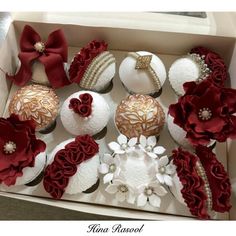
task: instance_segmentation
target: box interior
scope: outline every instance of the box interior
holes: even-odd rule
[[[166,67],[167,72],[172,62],[177,58],[187,53],[192,47],[200,45],[208,47],[221,55],[229,66],[235,45],[235,38],[188,34],[126,29],[116,28],[89,27],[85,26],[28,22],[15,21],[11,26],[4,44],[1,49],[1,55],[5,56],[0,58],[0,65],[3,70],[12,73],[16,70],[18,62],[17,56],[18,52],[18,43],[20,34],[25,24],[29,24],[45,39],[50,32],[58,28],[62,28],[67,37],[69,48],[69,57],[68,62],[70,62],[76,52],[78,52],[80,47],[86,44],[93,39],[102,39],[108,42],[109,48],[115,56],[117,60],[117,70],[121,61],[124,57],[127,51],[150,51],[158,55],[163,61]],[[142,214],[149,214],[146,212],[152,212],[186,216],[191,216],[187,208],[179,203],[173,198],[169,197],[165,197],[162,202],[162,206],[158,211],[154,208],[147,206],[141,209],[127,204],[119,204],[114,200],[112,195],[108,195],[104,190],[104,186],[100,180],[100,188],[91,194],[87,194],[65,195],[62,199],[72,201],[66,203],[67,206],[75,202],[79,202],[92,203],[124,208],[137,209],[143,211]],[[113,90],[109,93],[103,95],[105,99],[109,102],[112,112],[111,118],[108,125],[108,132],[105,138],[98,141],[101,146],[101,153],[108,152],[107,143],[116,140],[118,133],[115,127],[113,118],[115,109],[121,100],[128,95],[120,82],[118,72],[113,81],[114,85]],[[5,80],[4,73],[1,72],[0,89],[0,113],[7,117],[7,109],[10,99],[18,88]],[[58,116],[56,129],[52,133],[45,135],[38,134],[48,145],[47,150],[49,152],[59,143],[71,137],[64,129]],[[13,192],[20,194],[46,197],[50,196],[43,190],[42,183],[34,187],[21,187],[1,188],[2,191]],[[163,105],[166,114],[168,106],[172,103],[175,102],[177,98],[171,88],[167,79],[164,85],[162,95],[156,99]],[[236,164],[227,153],[227,147],[226,143],[218,143],[216,147],[216,153],[226,168]],[[168,142],[167,154],[170,154],[171,150],[176,147],[168,132],[166,124],[160,136],[159,144],[165,146]],[[79,90],[77,86],[73,84],[56,91],[62,102],[71,94]],[[226,214],[217,214],[214,218],[223,219],[228,219],[230,215]],[[58,201],[56,204],[63,205],[65,201]]]

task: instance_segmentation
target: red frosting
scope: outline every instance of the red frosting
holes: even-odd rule
[[[229,177],[223,166],[217,159],[214,153],[207,147],[199,145],[196,149],[196,153],[200,160],[205,170],[208,180],[212,194],[212,203],[213,201],[212,209],[218,212],[225,212],[230,210],[231,206],[230,202],[231,190],[231,186],[230,182]]]
[[[219,85],[224,85],[225,80],[228,78],[228,74],[226,65],[225,64],[223,59],[216,53],[206,48],[202,47],[196,47],[192,49],[190,53],[195,53],[200,55],[202,56],[203,55],[206,57],[204,58],[206,65],[207,63],[208,67],[211,71],[210,76],[209,74],[208,79],[215,83]]]
[[[176,168],[177,174],[183,186],[183,187],[181,191],[183,197],[192,215],[196,216],[200,219],[208,219],[210,218],[207,212],[206,204],[207,196],[205,192],[203,179],[199,176],[195,168],[198,158],[194,155],[190,153],[187,151],[185,151],[180,148],[176,149],[178,150],[173,150],[173,162],[176,166]]]
[[[8,119],[0,118],[0,183],[3,183],[9,186],[15,184],[17,177],[23,176],[23,169],[26,167],[34,167],[35,163],[35,159],[37,155],[45,150],[46,146],[44,142],[36,138],[35,133],[35,124],[33,120],[20,121],[19,116],[12,114]],[[5,144],[9,142],[9,141],[14,143],[16,147],[15,151],[12,153],[5,153],[4,148]]]
[[[77,136],[74,141],[66,145],[64,149],[59,150],[56,154],[52,163],[48,165],[45,171],[44,181],[43,182],[45,190],[55,199],[60,199],[65,191],[65,189],[69,182],[69,178],[76,174],[78,166],[83,162],[93,157],[99,150],[98,145],[91,136],[87,135],[82,136]]]
[[[74,82],[79,84],[86,70],[93,59],[103,52],[107,50],[107,46],[109,45],[103,41],[99,41],[93,40],[85,47],[81,49],[79,53],[75,56],[70,66],[69,71],[69,75],[71,82]]]
[[[174,118],[174,123],[181,127],[187,132],[186,137],[192,145],[196,145],[200,144],[205,145],[209,143],[211,138],[220,142],[224,142],[228,138],[236,138],[236,117],[234,114],[236,111],[236,90],[229,88],[219,88],[216,84],[212,83],[208,80],[205,80],[198,84],[195,82],[188,82],[184,84],[185,94],[179,98],[177,103],[170,105],[169,110],[170,115]],[[211,116],[209,120],[204,120],[199,117],[199,111],[204,108],[208,108],[211,112]]]
[[[92,111],[92,105],[93,97],[88,93],[84,93],[79,96],[80,99],[74,98],[73,97],[70,101],[69,108],[73,110],[76,113],[83,117],[89,117],[91,115]]]

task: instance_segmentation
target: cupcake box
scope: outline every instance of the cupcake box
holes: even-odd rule
[[[175,60],[188,52],[194,46],[202,45],[213,49],[222,55],[230,69],[231,77],[231,87],[236,87],[236,71],[232,69],[236,67],[236,49],[235,38],[231,37],[215,37],[208,35],[191,34],[191,38],[188,34],[163,31],[153,31],[124,28],[98,28],[90,26],[69,25],[61,24],[60,27],[65,33],[69,45],[68,52],[68,64],[71,62],[75,54],[85,45],[93,39],[104,40],[109,44],[109,51],[113,54],[116,59],[116,73],[113,79],[113,87],[110,91],[99,94],[107,101],[111,111],[110,118],[107,125],[107,134],[101,139],[96,140],[100,147],[99,155],[109,152],[108,144],[116,139],[119,134],[114,121],[116,108],[120,103],[122,99],[126,98],[129,94],[122,84],[118,73],[121,62],[127,56],[127,52],[144,51],[148,51],[157,55],[163,62],[167,71]],[[63,195],[63,201],[52,202],[46,198],[51,197],[44,191],[42,182],[38,185],[31,187],[13,187],[7,188],[1,187],[0,195],[6,196],[43,204],[55,206],[88,213],[101,214],[115,217],[119,217],[139,219],[179,219],[192,216],[186,207],[173,198],[164,198],[162,206],[158,209],[148,205],[142,208],[136,206],[118,202],[110,195],[105,190],[105,186],[100,178],[100,184],[97,190],[89,194],[82,193],[73,195],[67,194]],[[0,63],[0,67],[6,71],[13,72],[16,70],[18,61],[17,57],[18,51],[18,38],[26,22],[21,21],[14,21],[10,26],[4,42],[2,44],[0,50],[1,54]],[[228,170],[232,181],[233,191],[235,191],[235,181],[236,177],[232,170],[235,169],[236,162],[232,154],[236,152],[235,142],[218,143],[216,147],[216,153],[220,160]],[[50,134],[37,134],[47,145],[47,153],[52,152],[55,147],[64,141],[75,137],[63,127],[60,117],[57,117],[57,124],[55,129]],[[6,81],[2,72],[0,72],[0,115],[5,117],[8,116],[8,107],[11,99],[18,88]],[[168,79],[166,79],[159,97],[155,98],[160,104],[164,111],[167,122],[167,116],[168,106],[177,101],[177,96],[172,89]],[[171,137],[166,122],[160,133],[158,145],[165,146],[167,155],[170,155],[172,150],[178,146]],[[46,38],[48,33],[58,28],[58,25],[47,20],[37,22],[27,22],[39,32],[42,38]],[[72,94],[82,90],[75,84],[74,84],[55,90],[60,99],[60,105]],[[215,219],[236,219],[236,215],[225,213],[223,214],[216,214]],[[231,211],[234,212],[236,208],[235,192],[232,193],[233,198],[232,200],[233,206]]]

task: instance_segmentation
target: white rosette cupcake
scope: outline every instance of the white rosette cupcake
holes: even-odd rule
[[[60,199],[64,193],[69,194],[75,194],[84,192],[88,190],[96,184],[97,184],[98,178],[99,157],[98,153],[99,149],[98,145],[91,136],[87,135],[77,136],[76,138],[67,140],[59,144],[55,148],[49,156],[47,169],[46,167],[43,183],[45,189],[54,199]]]
[[[150,95],[160,92],[163,85],[166,79],[166,70],[164,65],[160,58],[154,54],[149,52],[143,51],[139,51],[137,52],[129,52],[127,56],[121,63],[119,69],[119,73],[120,79],[123,84],[128,91],[132,94],[134,93]]]
[[[85,91],[81,91],[71,95],[67,98],[62,106],[60,114],[61,120],[64,127],[68,132],[74,135],[82,135],[86,134],[93,135],[100,133],[106,126],[109,120],[110,116],[110,110],[109,106],[103,97],[97,93],[93,92]]]
[[[98,92],[102,92],[109,88],[114,77],[116,70],[115,58],[112,53],[107,50],[108,44],[103,41],[92,40],[88,45],[83,48],[76,54],[71,63],[69,70],[69,75],[71,82],[77,83],[82,89],[91,90]]]

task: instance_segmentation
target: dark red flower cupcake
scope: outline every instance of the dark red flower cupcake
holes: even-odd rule
[[[44,142],[36,138],[35,133],[35,124],[33,120],[20,121],[18,117],[13,114],[8,119],[0,118],[0,183],[3,183],[9,186],[15,184],[17,177],[23,176],[23,169],[26,167],[33,167],[35,163],[35,159],[37,155],[45,150],[46,146]]]
[[[211,139],[223,142],[228,138],[236,138],[236,117],[234,114],[236,111],[236,90],[229,88],[221,88],[207,80],[205,80],[200,83],[192,82],[188,82],[184,84],[185,94],[179,98],[178,103],[170,105],[169,110],[170,115],[174,118],[174,123],[184,129],[187,133],[186,137],[192,145],[196,145],[200,144],[205,145],[209,143]]]

